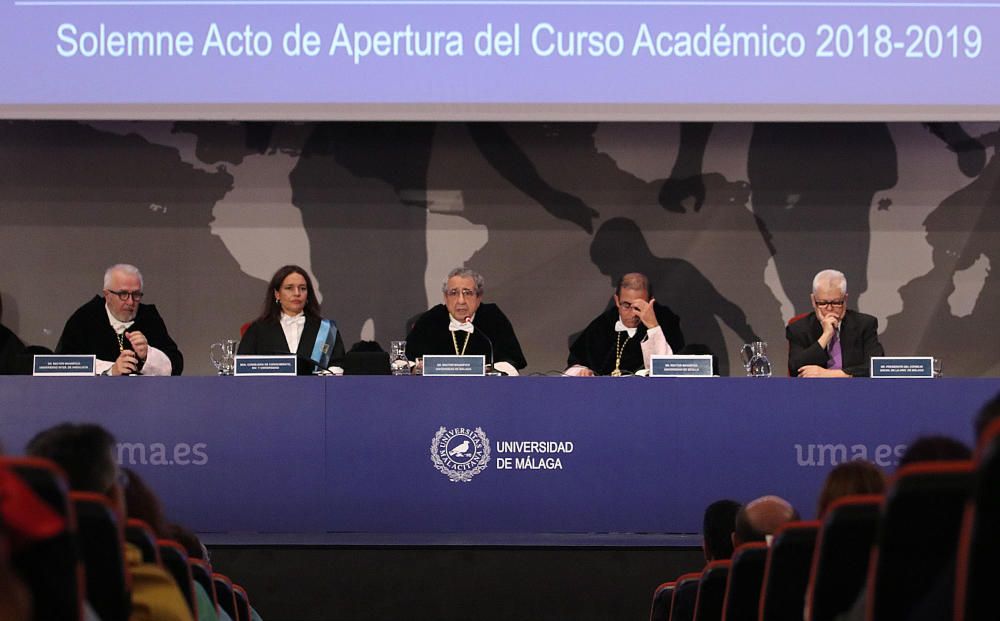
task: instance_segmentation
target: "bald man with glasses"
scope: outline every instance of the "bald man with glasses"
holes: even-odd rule
[[[867,377],[870,372],[870,358],[884,355],[884,350],[878,339],[878,326],[876,318],[847,308],[847,280],[843,273],[833,269],[820,271],[814,278],[811,297],[814,313],[789,324],[785,330],[789,346],[789,375],[801,377]]]
[[[170,336],[155,306],[140,303],[143,298],[143,278],[137,267],[126,264],[116,264],[105,272],[102,292],[77,310],[67,321],[56,349],[59,354],[94,354],[97,358],[95,372],[101,375],[180,375],[183,369],[183,357],[176,344]]]

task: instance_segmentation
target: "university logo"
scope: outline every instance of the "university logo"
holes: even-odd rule
[[[433,437],[430,449],[431,459],[435,468],[454,482],[469,482],[475,476],[487,468],[490,457],[490,442],[482,428],[477,427],[473,430],[462,427],[454,428],[449,430],[442,426]]]

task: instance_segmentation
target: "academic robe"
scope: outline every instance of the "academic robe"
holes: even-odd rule
[[[612,306],[591,322],[571,345],[567,366],[580,365],[589,368],[597,375],[610,375],[615,368],[616,346],[620,343],[624,343],[621,361],[619,369],[624,373],[634,373],[645,368],[641,344],[647,333],[647,328],[640,322],[634,337],[625,342],[628,332],[622,332],[619,341],[615,326],[619,318],[618,307]],[[656,303],[654,309],[658,324],[673,352],[678,353],[683,349],[685,342],[681,331],[679,318],[666,306]]]
[[[460,330],[454,333],[460,353],[465,343],[465,338],[470,339],[465,350],[465,355],[484,355],[487,364],[491,362],[490,339],[493,345],[493,362],[506,362],[519,370],[526,366],[526,361],[511,323],[496,304],[483,303],[478,308],[472,321],[475,331],[471,334]],[[427,354],[436,355],[456,355],[455,342],[449,329],[450,316],[445,304],[438,304],[420,316],[407,336],[406,355],[411,362]]]
[[[840,335],[843,371],[851,376],[867,378],[870,374],[870,358],[884,356],[884,350],[878,339],[878,329],[877,318],[852,310],[848,310],[841,322]],[[785,327],[789,348],[789,357],[788,366],[790,376],[797,377],[799,368],[808,365],[817,365],[825,368],[830,358],[829,353],[819,345],[818,340],[824,330],[815,312]]]
[[[237,353],[241,355],[287,355],[291,353],[279,320],[267,321],[257,320],[249,326],[240,342]],[[321,322],[321,318],[307,316],[296,352],[297,362],[297,374],[302,375],[312,374],[316,366],[311,357]],[[345,349],[340,331],[338,329],[329,366],[341,366],[345,353]]]
[[[23,372],[23,360],[25,352],[25,347],[22,341],[8,328],[0,324],[0,374],[13,374]]]
[[[120,354],[118,337],[109,322],[104,298],[98,295],[75,311],[67,321],[56,348],[56,354],[88,355],[93,354],[100,360],[114,362]],[[149,345],[163,352],[171,362],[171,375],[181,375],[183,368],[183,356],[177,345],[168,333],[164,323],[155,306],[147,304],[139,304],[134,322],[127,332],[139,331],[145,336]],[[133,349],[127,337],[124,342],[125,349]]]

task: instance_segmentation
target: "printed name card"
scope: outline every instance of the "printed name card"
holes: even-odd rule
[[[91,376],[95,375],[96,356],[92,355],[34,355],[33,360],[33,376]]]
[[[485,355],[424,355],[423,360],[423,376],[485,376]]]
[[[712,355],[652,355],[651,360],[650,377],[713,377]]]
[[[933,357],[871,357],[870,376],[874,378],[934,378]]]
[[[235,360],[234,376],[295,376],[297,372],[297,359],[295,355],[236,355]]]

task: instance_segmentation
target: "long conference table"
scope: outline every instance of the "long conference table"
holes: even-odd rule
[[[906,445],[921,434],[945,434],[972,443],[972,418],[985,401],[1000,391],[1000,379],[863,380],[600,378],[432,378],[392,376],[328,378],[56,378],[0,377],[0,439],[9,454],[18,454],[36,432],[63,421],[100,423],[117,436],[119,461],[145,478],[162,498],[168,517],[203,533],[255,542],[298,542],[328,538],[385,543],[552,543],[569,536],[584,540],[618,534],[691,534],[699,532],[704,506],[721,497],[744,501],[770,492],[789,498],[805,518],[812,517],[819,486],[834,464],[862,456],[892,471]]]

